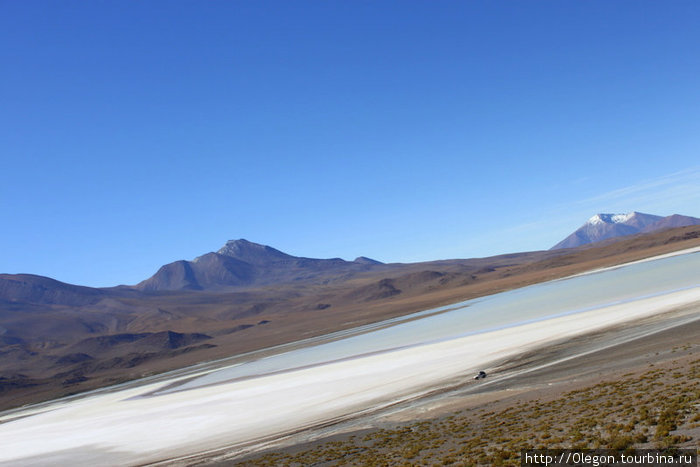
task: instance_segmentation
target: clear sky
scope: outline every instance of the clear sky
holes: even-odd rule
[[[363,255],[390,262],[478,256],[551,247],[598,211],[700,215],[700,11],[699,1],[339,1],[0,1],[0,216],[0,272],[42,274],[67,282],[96,286],[136,283],[154,273],[160,265],[218,249],[227,239],[246,238],[299,256],[352,258]]]

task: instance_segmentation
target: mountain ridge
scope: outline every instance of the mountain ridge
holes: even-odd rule
[[[293,256],[269,246],[256,243],[243,239],[230,240],[217,251],[204,254],[191,261],[181,260],[164,265],[152,276],[134,287],[143,291],[212,290],[219,290],[312,279],[316,276],[335,273],[339,276],[360,272],[384,265],[380,262],[366,257],[360,257],[353,261],[346,261],[340,258],[320,259]]]
[[[641,233],[649,233],[671,228],[700,225],[700,219],[688,216],[676,214],[668,216],[661,216],[633,211],[625,214],[599,213],[594,215],[575,231],[550,249],[555,250],[567,248],[573,248],[610,239]]]

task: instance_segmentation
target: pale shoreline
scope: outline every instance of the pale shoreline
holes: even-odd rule
[[[691,371],[692,365],[698,363],[697,352],[700,347],[700,307],[696,305],[684,309],[564,341],[500,362],[486,380],[465,382],[433,393],[427,397],[390,407],[382,411],[271,441],[268,445],[247,453],[243,450],[225,449],[158,464],[172,466],[288,465],[303,465],[323,460],[323,465],[361,465],[368,460],[385,461],[389,464],[439,465],[451,459],[470,461],[484,454],[485,450],[471,449],[471,457],[466,457],[462,449],[467,445],[481,444],[483,428],[491,437],[500,433],[500,439],[488,445],[491,454],[502,449],[516,450],[536,440],[541,433],[528,420],[527,415],[537,418],[542,414],[536,410],[559,405],[557,413],[549,412],[549,420],[557,420],[570,429],[578,423],[582,408],[576,395],[600,393],[599,388],[615,388],[620,381],[632,383],[641,377],[646,387],[660,377],[659,385],[677,385],[677,371]],[[690,414],[678,432],[691,437],[678,447],[694,449],[700,436],[700,428],[693,424]],[[515,412],[525,416],[504,439],[498,422],[484,423],[484,418],[496,413],[513,423]],[[583,413],[595,417],[603,427],[606,410],[596,406],[607,402],[604,397],[592,400]],[[406,454],[399,440],[405,431],[407,437],[405,447],[414,446],[422,440],[434,440],[424,445],[418,460]],[[631,385],[628,392],[614,393],[619,397],[644,397],[647,392],[635,392]],[[660,399],[658,407],[647,397],[645,403],[658,410],[669,401]],[[566,410],[568,399],[572,398],[573,419]],[[637,448],[653,448],[656,441],[652,441]],[[530,406],[529,414],[522,414],[523,408]],[[571,447],[566,441],[556,447]],[[449,427],[456,427],[460,433],[453,433]],[[513,444],[508,439],[519,440]]]
[[[700,252],[700,246],[695,247],[654,256],[617,265],[599,268],[575,274],[554,280],[564,280],[576,277],[604,272],[604,271],[617,269],[635,264],[639,264],[671,257],[687,254],[697,253]]]
[[[440,400],[454,391],[459,392],[461,387],[467,387],[467,393],[474,389],[480,392],[492,384],[501,384],[505,380],[518,377],[522,373],[541,370],[550,366],[554,366],[571,359],[576,359],[619,345],[700,320],[700,300],[695,300],[678,314],[675,305],[663,312],[659,309],[636,316],[635,322],[626,321],[612,322],[606,326],[585,331],[560,334],[558,338],[551,341],[522,347],[520,351],[502,354],[487,363],[483,366],[492,376],[477,386],[471,385],[476,368],[470,373],[442,380],[442,384],[423,388],[424,392],[417,392],[368,411],[360,411],[345,417],[337,416],[333,422],[339,426],[332,429],[333,424],[319,423],[316,429],[311,426],[259,439],[255,442],[238,444],[190,456],[185,456],[179,461],[175,457],[156,465],[188,465],[189,460],[215,459],[223,453],[226,460],[236,459],[275,447],[284,447],[302,443],[339,433],[369,428],[373,424],[362,420],[381,420],[388,414],[410,414],[427,404],[440,405]],[[503,376],[495,378],[490,372],[497,369],[499,375],[506,361],[517,361],[521,356],[549,348],[550,342],[560,342],[567,338],[577,338],[584,339],[609,332],[614,333],[615,337],[608,336],[583,353],[577,353],[564,358],[550,361],[538,366],[531,366],[521,370],[509,371]],[[655,324],[646,328],[643,333],[636,332],[637,323],[644,320],[653,320]],[[630,334],[622,339],[618,337],[619,330],[631,330]]]
[[[362,359],[362,374],[357,374],[357,361],[345,361],[288,374],[267,376],[263,385],[259,381],[200,388],[153,398],[124,400],[157,388],[160,383],[76,401],[73,407],[61,408],[0,425],[0,436],[8,443],[0,455],[0,461],[30,465],[40,465],[51,459],[55,461],[62,451],[73,464],[90,452],[110,463],[137,464],[162,461],[228,446],[252,444],[257,440],[272,438],[349,415],[416,397],[460,375],[466,378],[486,363],[518,355],[557,339],[580,335],[656,314],[700,301],[700,288],[584,313],[549,320],[544,331],[538,323],[430,345],[425,348],[406,349],[387,355],[370,356]],[[82,426],[91,428],[87,442]],[[504,340],[510,344],[505,349],[497,343]],[[593,325],[591,313],[597,315]],[[114,439],[114,433],[120,433],[119,439]]]
[[[637,321],[688,306],[700,304],[700,286],[498,330],[276,373],[245,380],[200,387],[154,396],[147,395],[194,374],[174,375],[172,379],[149,382],[141,386],[134,384],[73,399],[65,399],[0,414],[0,436],[7,446],[0,453],[0,463],[29,465],[101,463],[127,465],[172,461],[211,451],[263,448],[268,442],[317,426],[322,426],[417,398],[471,377],[475,371],[567,338],[572,338],[619,326],[633,326]],[[684,250],[687,254],[699,249]]]

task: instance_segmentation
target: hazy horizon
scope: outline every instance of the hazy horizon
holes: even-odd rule
[[[163,264],[217,250],[229,239],[245,238],[297,256],[351,259],[364,255],[387,263],[474,257],[550,248],[596,213],[637,211],[664,216],[678,214],[700,217],[700,144],[699,31],[700,3],[588,2],[584,4],[427,2],[286,3],[66,2],[4,2],[0,17],[3,60],[0,150],[4,153],[0,208],[4,220],[0,272],[41,274],[64,282],[93,286],[131,285],[150,276]]]

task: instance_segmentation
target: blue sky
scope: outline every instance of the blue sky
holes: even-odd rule
[[[0,191],[0,272],[42,274],[67,282],[96,286],[135,283],[153,274],[161,264],[218,249],[228,239],[245,238],[301,256],[353,258],[362,254],[387,262],[478,256],[551,247],[596,212],[681,213],[700,217],[700,8],[698,1],[477,2],[473,1],[194,2],[78,1],[48,2],[0,0],[0,150],[2,165]]]

